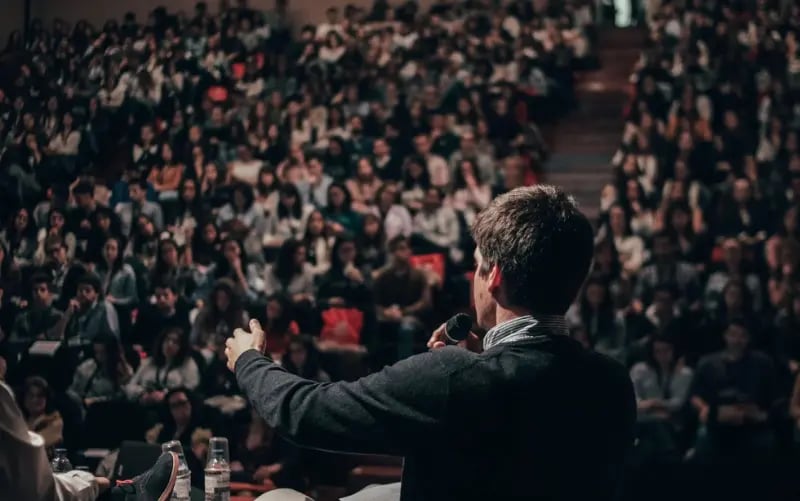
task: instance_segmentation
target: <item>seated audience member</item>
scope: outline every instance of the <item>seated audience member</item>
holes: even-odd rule
[[[425,191],[422,208],[414,217],[413,224],[412,244],[419,253],[438,252],[443,253],[455,263],[460,263],[463,259],[463,252],[459,247],[461,233],[458,218],[452,208],[443,205],[443,192],[438,188],[430,188]]]
[[[130,381],[124,388],[127,397],[131,400],[150,405],[161,403],[169,390],[182,387],[192,390],[197,388],[200,383],[200,376],[198,366],[190,354],[190,345],[186,333],[177,329],[164,329],[157,338],[150,356],[142,362]]]
[[[25,380],[18,399],[21,403],[21,409],[29,430],[40,435],[44,441],[44,447],[49,448],[60,444],[63,440],[64,423],[60,414],[54,405],[54,396],[50,386],[44,378],[37,376],[31,376]]]
[[[297,240],[291,239],[285,241],[280,247],[276,261],[265,268],[263,291],[265,295],[269,296],[280,293],[289,296],[294,303],[313,303],[315,290],[314,275],[311,266],[306,260],[307,250],[303,243]]]
[[[352,200],[351,195],[347,188],[341,183],[335,182],[328,187],[328,204],[322,211],[325,218],[328,222],[334,235],[338,235],[347,232],[352,234],[356,234],[360,228],[361,220],[361,215],[352,206]]]
[[[241,297],[231,281],[226,279],[220,279],[215,283],[208,300],[203,306],[192,325],[191,338],[192,345],[201,351],[206,359],[210,359],[212,354],[218,351],[219,345],[224,345],[224,341],[237,328],[243,328],[247,325],[248,317],[241,303]]]
[[[101,280],[103,297],[105,301],[121,309],[122,312],[130,312],[130,308],[136,305],[139,299],[135,273],[132,267],[123,261],[123,250],[120,239],[116,237],[110,237],[105,241],[100,262],[96,263],[95,270]]]
[[[301,457],[300,452],[295,446],[283,439],[260,418],[252,408],[249,413],[249,420],[246,424],[240,425],[231,445],[231,478],[236,481],[260,484],[271,483],[280,488],[303,489],[305,485],[300,464]]]
[[[193,449],[193,436],[199,430],[210,430],[209,424],[204,417],[202,403],[196,398],[194,393],[186,388],[180,387],[168,391],[160,407],[161,412],[158,422],[146,432],[146,442],[161,444],[174,440],[179,441],[183,446],[185,453],[185,458],[193,476],[199,480],[203,478],[205,465],[202,458]],[[201,481],[194,481],[193,484],[202,484]]]
[[[656,336],[649,344],[648,356],[645,361],[635,364],[630,373],[637,399],[638,417],[638,453],[651,460],[668,460],[676,461],[680,459],[680,446],[678,435],[683,425],[682,412],[686,406],[692,378],[692,370],[678,361],[673,341],[667,336]]]
[[[11,333],[11,340],[59,339],[56,327],[63,315],[60,311],[53,307],[53,299],[52,284],[48,276],[44,274],[36,274],[31,280],[32,291],[31,304],[17,315]]]
[[[292,338],[289,342],[287,351],[283,356],[281,362],[282,367],[291,373],[310,380],[325,382],[330,381],[330,376],[321,369],[320,364],[320,354],[311,337],[303,335]]]
[[[700,461],[751,461],[768,460],[775,449],[775,438],[769,424],[769,418],[777,398],[776,374],[771,360],[762,353],[749,349],[750,335],[746,324],[735,320],[729,324],[724,336],[725,348],[721,351],[704,357],[698,364],[691,392],[691,403],[698,416],[701,426],[695,449],[695,458]]]
[[[146,179],[138,178],[129,181],[129,193],[130,201],[118,203],[115,209],[116,213],[120,219],[123,236],[127,237],[131,237],[136,226],[140,216],[146,216],[153,224],[156,230],[161,230],[163,227],[163,215],[161,206],[157,203],[146,200],[148,185]]]
[[[626,354],[626,349],[624,336],[625,332],[613,304],[611,292],[608,284],[601,276],[591,276],[585,284],[578,303],[574,304],[566,314],[568,325],[572,326],[583,325],[591,343],[595,350],[621,360],[625,360]]]
[[[672,283],[676,288],[682,303],[686,302],[686,306],[693,306],[698,299],[700,291],[696,272],[693,266],[678,259],[676,246],[672,237],[666,233],[659,233],[653,237],[652,263],[645,266],[638,275],[634,297],[646,306],[651,303],[656,286],[665,283]]]
[[[748,289],[751,302],[749,306],[754,312],[760,311],[762,304],[762,285],[757,276],[745,269],[747,265],[744,261],[742,245],[739,241],[733,238],[728,238],[722,243],[723,257],[723,264],[722,268],[712,272],[708,278],[705,289],[704,307],[708,311],[715,311],[723,299],[723,292],[727,284],[732,280],[742,281]]]
[[[102,286],[99,277],[93,273],[87,273],[78,279],[77,297],[71,300],[64,315],[58,325],[61,338],[73,338],[77,337],[82,339],[91,340],[101,336],[112,336],[118,338],[120,334],[117,314],[113,306],[102,298]]]
[[[300,333],[300,329],[295,319],[295,311],[294,306],[286,295],[276,294],[271,296],[267,299],[265,311],[266,317],[263,325],[267,341],[268,350],[273,360],[280,361],[284,354],[291,339]]]
[[[299,191],[295,185],[290,183],[285,183],[279,189],[279,199],[276,210],[269,216],[261,244],[268,249],[278,249],[286,239],[301,239],[305,233],[305,226],[310,214],[315,208],[309,204],[304,204]]]
[[[423,272],[413,268],[410,263],[411,251],[408,239],[400,235],[389,242],[390,264],[380,272],[374,283],[375,302],[379,326],[377,330],[381,338],[375,341],[379,346],[378,351],[385,352],[386,335],[398,337],[396,344],[397,350],[395,356],[391,356],[389,360],[403,359],[413,354],[414,343],[421,332],[424,318],[432,306],[431,290],[426,277]]]
[[[124,387],[130,380],[133,375],[133,370],[125,358],[119,342],[116,338],[111,337],[107,338],[96,338],[93,343],[93,352],[91,357],[85,360],[76,368],[71,385],[67,394],[80,405],[87,408],[96,403],[124,398]]]
[[[153,290],[154,303],[146,303],[139,308],[132,338],[133,343],[147,347],[152,346],[158,333],[163,329],[179,329],[185,332],[191,332],[188,309],[185,303],[179,300],[176,283],[166,280],[156,283]]]
[[[330,269],[319,278],[317,298],[321,301],[326,301],[331,304],[352,306],[364,309],[370,297],[370,292],[367,286],[369,275],[365,270],[361,270],[357,265],[358,249],[356,239],[346,234],[337,238],[333,246]]]

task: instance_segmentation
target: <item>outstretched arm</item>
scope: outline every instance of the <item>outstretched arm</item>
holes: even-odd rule
[[[445,417],[449,388],[449,377],[453,370],[464,366],[472,356],[465,351],[454,348],[427,353],[412,357],[376,373],[353,382],[319,383],[295,376],[265,357],[256,349],[248,349],[239,355],[232,353],[238,383],[258,412],[268,424],[299,445],[316,448],[365,453],[401,454],[421,443],[440,439]],[[228,353],[238,341],[251,342],[245,337],[253,334],[238,332],[228,342]]]

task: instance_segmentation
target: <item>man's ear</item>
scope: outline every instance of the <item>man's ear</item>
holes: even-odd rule
[[[502,273],[498,265],[494,264],[491,268],[489,272],[488,283],[489,287],[488,288],[491,294],[494,296],[499,292],[502,279]]]

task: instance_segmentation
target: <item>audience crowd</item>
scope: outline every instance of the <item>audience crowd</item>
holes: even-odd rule
[[[50,30],[35,20],[25,34],[13,33],[0,59],[0,239],[0,376],[18,388],[20,404],[32,430],[42,434],[48,447],[66,446],[73,453],[90,448],[116,448],[122,439],[183,442],[196,484],[200,484],[209,435],[220,432],[230,437],[234,480],[303,488],[321,477],[304,454],[283,441],[249,410],[224,362],[224,338],[255,317],[265,326],[271,356],[289,371],[321,381],[353,378],[424,349],[430,329],[456,310],[468,310],[473,247],[468,229],[475,216],[497,193],[536,182],[547,153],[535,121],[550,120],[574,105],[573,71],[593,65],[591,4],[438,0],[424,13],[414,1],[392,6],[377,0],[370,11],[333,5],[320,25],[292,25],[285,0],[268,11],[253,10],[242,0],[211,6],[201,1],[192,13],[157,10],[141,22],[132,13],[99,27],[55,21]],[[113,453],[98,468],[107,474]]]
[[[800,53],[797,40],[800,28],[800,6],[790,2],[703,2],[690,0],[650,6],[647,44],[631,78],[633,91],[622,142],[612,161],[614,181],[601,192],[601,220],[596,242],[596,268],[568,317],[575,333],[583,342],[630,365],[638,401],[639,423],[637,462],[684,461],[737,465],[769,462],[792,453],[793,437],[800,427],[800,200]]]

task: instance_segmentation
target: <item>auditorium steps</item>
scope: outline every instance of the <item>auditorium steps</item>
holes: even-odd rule
[[[599,196],[602,186],[612,180],[610,161],[620,142],[623,126],[622,114],[629,95],[629,77],[644,44],[644,32],[634,28],[602,28],[599,33],[597,54],[600,62],[600,69],[578,73],[576,79],[577,108],[562,119],[546,134],[553,154],[546,168],[546,182],[558,185],[574,195],[590,218],[596,219],[599,209]]]

